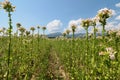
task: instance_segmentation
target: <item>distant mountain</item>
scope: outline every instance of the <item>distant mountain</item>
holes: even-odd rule
[[[51,33],[46,36],[50,38],[55,38],[63,35],[62,34],[61,32],[57,32],[55,33]],[[75,37],[84,37],[85,33],[79,33],[75,34],[74,38]],[[71,34],[68,36],[67,37],[71,38],[72,36],[72,34]]]
[[[47,37],[52,38],[58,37],[62,35],[62,33],[61,32],[57,32],[55,33],[51,33],[47,35]]]
[[[50,38],[55,38],[63,35],[62,34],[61,32],[57,32],[55,33],[51,33],[46,36]],[[82,38],[87,35],[85,34],[87,33],[77,33],[73,36],[76,38],[78,37]],[[96,36],[101,36],[101,34],[99,33],[97,33]],[[72,36],[72,34],[71,34],[68,36],[67,37],[71,38]]]
[[[85,33],[76,33],[74,37],[76,38],[79,37],[84,37],[85,35]],[[72,34],[69,36],[72,37]]]

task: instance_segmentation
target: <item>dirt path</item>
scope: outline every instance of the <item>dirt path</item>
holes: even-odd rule
[[[48,80],[69,80],[69,76],[64,67],[60,62],[58,55],[57,57],[57,52],[56,54],[54,47],[53,49],[52,47],[49,55],[49,65],[48,63],[49,67],[48,65],[48,70],[47,74]]]

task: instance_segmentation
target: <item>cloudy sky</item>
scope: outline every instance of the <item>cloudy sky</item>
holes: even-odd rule
[[[107,21],[106,29],[116,29],[120,28],[120,0],[9,0],[12,4],[16,6],[16,10],[13,14],[12,12],[12,18],[14,30],[16,30],[16,23],[18,23],[18,22],[22,24],[22,26],[29,30],[30,28],[30,27],[34,26],[35,27],[39,25],[41,26],[45,26],[47,27],[46,34],[57,32],[62,32],[66,30],[67,29],[69,29],[71,24],[73,23],[78,24],[77,32],[84,32],[84,30],[80,25],[81,19],[92,18],[97,14],[98,10],[102,9],[103,8],[107,8],[111,9],[115,11],[115,15],[113,16],[109,19]],[[7,14],[4,10],[0,9],[0,28],[5,27],[7,28],[8,26],[8,19]],[[100,29],[101,29],[101,26],[96,26]],[[5,0],[0,0],[0,2],[4,1]],[[91,31],[91,28],[88,30]]]

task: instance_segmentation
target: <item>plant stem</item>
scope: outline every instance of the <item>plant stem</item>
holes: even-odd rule
[[[102,34],[102,38],[104,41],[105,29],[105,25],[103,23],[102,27],[103,25]]]
[[[32,31],[32,48],[31,53],[31,57],[32,59],[33,49],[33,45],[34,35],[34,31]]]
[[[96,38],[96,33],[95,26],[93,26],[94,28],[94,41]]]
[[[39,50],[39,28],[38,30],[38,52]]]
[[[11,48],[11,35],[12,27],[11,23],[12,25],[11,14],[9,10],[8,14],[9,20],[9,41],[8,54],[8,63],[7,61],[8,65],[8,69],[7,76],[7,80],[8,80],[9,74],[9,70],[10,70],[9,66],[10,64],[10,60]]]
[[[72,37],[74,41],[74,32],[73,30],[73,34]]]
[[[88,28],[86,28],[86,39],[88,42]]]

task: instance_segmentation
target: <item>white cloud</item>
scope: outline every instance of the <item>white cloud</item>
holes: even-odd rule
[[[114,6],[119,7],[120,7],[120,3],[118,3]]]
[[[116,10],[110,9],[112,10],[112,14],[113,16],[117,14],[115,11]]]
[[[115,21],[111,21],[113,22],[107,22],[107,25],[105,25],[105,29],[106,31],[113,30],[119,30],[120,28],[120,23],[119,23]],[[102,30],[102,26],[101,25],[97,26],[97,27],[100,33]]]
[[[120,20],[120,15],[115,18],[116,20]]]
[[[118,27],[118,26],[117,22],[113,21],[114,22],[108,22],[106,26],[105,25],[105,29],[108,31],[109,30],[117,29]]]
[[[107,22],[106,26],[105,24],[105,29],[106,31],[113,30],[120,30],[120,23],[116,22],[118,21],[113,21],[111,22]],[[95,27],[97,28],[99,33],[103,32],[102,31],[102,25],[99,24]],[[89,32],[92,33],[93,33],[93,29],[89,29]],[[90,28],[92,28],[91,26]]]
[[[59,20],[54,20],[50,22],[49,22],[46,27],[47,27],[47,29],[50,33],[61,32],[62,26],[62,22]]]
[[[84,28],[80,25],[82,19],[80,18],[81,19],[73,20],[69,21],[68,26],[68,27],[63,30],[65,31],[67,29],[71,30],[71,25],[73,24],[77,25],[76,32],[77,33],[79,33],[84,32]]]

